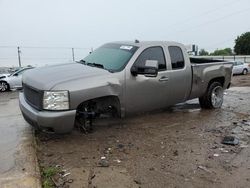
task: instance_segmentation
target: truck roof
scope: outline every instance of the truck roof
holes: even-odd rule
[[[138,41],[140,42],[132,41],[116,41],[114,42],[110,42],[113,43],[122,44],[126,45],[130,45],[140,47],[145,46],[160,45],[165,45],[163,44],[172,45],[183,46],[183,44],[177,42],[169,41]]]

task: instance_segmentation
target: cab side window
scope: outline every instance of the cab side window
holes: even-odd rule
[[[135,62],[135,64],[134,65],[138,67],[144,67],[145,65],[146,60],[154,60],[158,61],[159,71],[167,70],[166,69],[166,63],[164,53],[162,47],[158,47],[159,46],[155,47],[151,47],[144,50],[139,56]]]
[[[171,46],[169,47],[168,47],[171,60],[172,68],[173,70],[180,69],[184,68],[185,64],[183,53],[180,47],[175,46]]]

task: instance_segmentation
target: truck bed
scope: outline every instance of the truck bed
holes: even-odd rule
[[[222,62],[226,62],[222,60],[217,60],[205,58],[197,58],[191,57],[190,60],[191,63],[199,64],[208,63],[213,63]]]
[[[192,87],[191,91],[190,98],[191,99],[203,96],[207,89],[209,82],[210,81],[214,78],[222,78],[223,82],[223,87],[225,90],[228,86],[231,80],[232,68],[232,63],[220,60],[216,60],[197,58],[190,58],[191,63],[192,77]]]

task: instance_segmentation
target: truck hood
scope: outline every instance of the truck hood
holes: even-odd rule
[[[85,79],[89,78],[98,79],[99,76],[108,75],[112,74],[106,70],[99,68],[89,66],[78,63],[69,63],[67,64],[63,64],[45,67],[40,68],[36,68],[27,72],[23,74],[23,83],[34,88],[41,90],[50,90],[57,85],[63,83],[63,82],[67,82],[78,79]]]

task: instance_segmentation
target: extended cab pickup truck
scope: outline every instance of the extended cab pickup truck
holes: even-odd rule
[[[229,88],[232,74],[232,63],[224,62],[223,61],[189,58],[184,45],[174,42],[136,42],[116,42],[106,44],[97,49],[82,60],[78,62],[71,63],[38,68],[30,71],[23,75],[23,91],[19,97],[21,111],[26,121],[37,128],[58,133],[66,133],[71,131],[75,125],[80,126],[87,131],[91,128],[92,118],[106,116],[123,117],[134,114],[163,108],[195,98],[199,98],[201,108],[221,108],[223,101],[223,93],[225,89]]]

